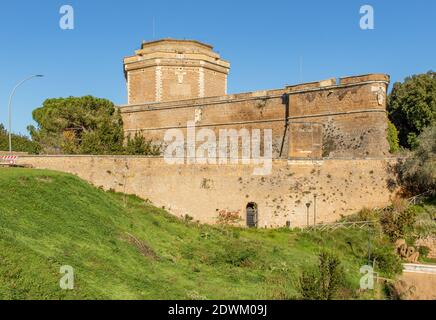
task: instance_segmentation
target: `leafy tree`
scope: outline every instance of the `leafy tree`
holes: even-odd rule
[[[11,138],[12,142],[13,151],[20,152],[34,153],[38,153],[39,149],[37,144],[27,137],[23,135],[12,134]],[[0,124],[0,150],[5,151],[9,151],[9,137],[8,132],[2,124]]]
[[[436,195],[436,125],[434,125],[425,129],[424,130],[417,139],[417,146],[410,157],[403,163],[399,164],[399,174],[402,185],[412,194],[417,194],[429,191],[434,195]]]
[[[29,126],[28,128],[32,137],[41,147],[44,153],[91,154],[102,154],[123,153],[123,135],[122,120],[119,112],[111,101],[90,96],[83,97],[75,97],[48,99],[43,103],[43,106],[33,111],[33,118],[37,122],[38,127]]]
[[[408,148],[416,146],[416,137],[423,131],[425,127],[435,124],[436,118],[436,72],[430,71],[425,74],[414,75],[405,79],[404,83],[395,83],[392,91],[389,97],[388,106],[389,117],[399,131],[399,135],[400,145]]]

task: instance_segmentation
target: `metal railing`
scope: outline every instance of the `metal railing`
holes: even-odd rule
[[[430,194],[431,193],[430,190],[427,191],[421,194],[416,195],[406,200],[410,203],[408,204],[415,205],[421,203],[422,203],[422,201],[426,199]]]
[[[329,231],[333,231],[341,228],[350,229],[354,228],[361,229],[371,226],[375,222],[371,221],[353,221],[349,222],[343,222],[324,224],[318,224],[306,227],[312,230]]]

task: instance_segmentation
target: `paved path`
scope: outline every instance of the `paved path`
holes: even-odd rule
[[[404,264],[403,265],[403,271],[406,272],[423,273],[430,274],[434,274],[436,277],[436,265],[432,264],[420,264],[406,263]]]
[[[401,278],[412,290],[406,299],[411,300],[436,300],[436,264],[417,264],[407,263],[403,265],[403,274]]]

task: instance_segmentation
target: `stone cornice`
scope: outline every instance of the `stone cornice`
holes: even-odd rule
[[[183,59],[184,65],[180,64],[180,60],[175,59],[163,59],[155,58],[151,59],[140,60],[133,62],[128,63],[124,65],[125,72],[159,66],[189,67],[197,67],[195,68],[203,67],[221,73],[228,74],[229,70],[229,67],[208,61],[200,59]]]

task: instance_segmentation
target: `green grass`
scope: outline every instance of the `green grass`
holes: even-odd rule
[[[436,217],[436,198],[432,198],[421,204],[413,206],[415,210],[416,214],[416,220],[414,228],[414,232],[421,237],[431,236],[436,234],[436,225],[435,221]]]
[[[347,287],[341,291],[339,298],[373,298],[375,293],[358,294],[360,274],[359,267],[366,263],[368,240],[368,232],[364,230],[338,230],[334,232],[306,232],[298,230],[256,230],[216,227],[184,222],[134,196],[127,196],[127,206],[124,205],[124,195],[101,190],[74,176],[58,172],[17,168],[13,169],[0,169],[0,299],[287,299],[297,297],[297,282],[301,271],[316,265],[318,252],[324,248],[334,252],[339,256],[346,271]],[[60,275],[59,270],[62,265],[71,265],[75,272],[75,290],[62,290],[59,286]],[[389,245],[382,236],[373,234],[372,245],[390,249]]]

